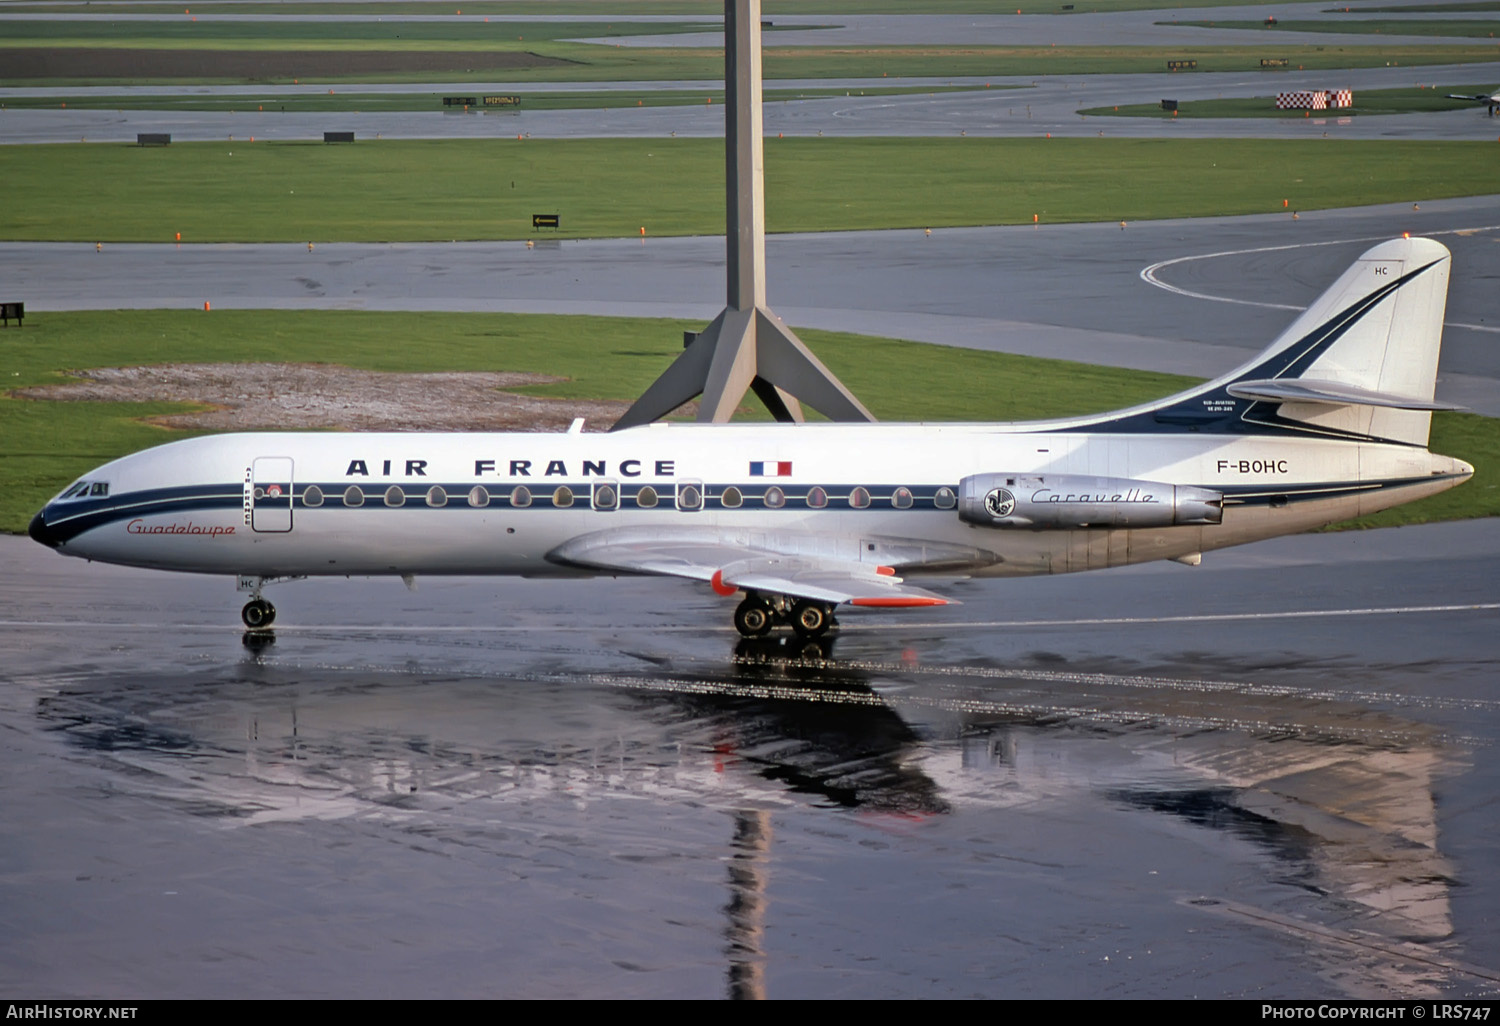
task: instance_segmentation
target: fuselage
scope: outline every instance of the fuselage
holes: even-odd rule
[[[104,465],[64,491],[37,516],[31,534],[69,555],[132,566],[261,577],[404,574],[579,574],[585,570],[548,554],[581,535],[625,527],[682,534],[700,531],[748,550],[866,562],[913,574],[996,576],[1055,573],[1174,558],[1348,519],[1452,487],[1473,472],[1467,464],[1414,446],[1287,436],[1091,431],[1089,420],[1019,424],[654,425],[615,433],[252,433],[193,438],[146,450]],[[993,474],[1041,477],[1076,488],[1098,480],[1125,514],[1117,523],[990,526],[964,521],[956,508],[966,478]],[[1223,496],[1222,522],[1131,525],[1129,505],[1164,484],[1210,490]]]

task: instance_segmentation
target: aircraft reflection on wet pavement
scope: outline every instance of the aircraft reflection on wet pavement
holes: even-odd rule
[[[1348,699],[1271,685],[1110,673],[1108,668],[1044,670],[840,660],[828,638],[807,646],[788,638],[742,641],[728,666],[674,665],[643,673],[533,673],[519,679],[407,667],[304,668],[258,656],[241,665],[180,677],[58,678],[36,704],[38,718],[112,770],[112,787],[151,794],[196,814],[246,824],[308,818],[372,817],[421,825],[428,843],[503,844],[489,834],[511,803],[589,803],[625,798],[709,804],[734,816],[725,935],[731,993],[745,997],[763,991],[765,880],[777,847],[769,811],[791,805],[890,817],[911,825],[967,807],[1016,808],[1069,801],[1085,792],[1124,808],[1237,835],[1335,903],[1363,909],[1362,928],[1405,941],[1437,942],[1452,933],[1448,868],[1438,845],[1433,788],[1463,759],[1463,742],[1415,721]]]

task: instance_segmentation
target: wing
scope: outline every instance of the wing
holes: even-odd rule
[[[835,556],[778,552],[726,535],[696,532],[690,534],[628,528],[597,532],[572,539],[547,554],[548,561],[613,573],[675,576],[709,582],[720,595],[740,590],[780,594],[835,604],[876,607],[911,607],[956,604],[953,600],[903,582],[893,568]]]

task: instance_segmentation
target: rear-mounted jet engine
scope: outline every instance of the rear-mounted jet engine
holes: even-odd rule
[[[991,527],[1049,529],[1095,526],[1122,527],[1152,527],[1221,523],[1223,494],[1206,488],[1141,480],[1071,475],[1032,475],[989,473],[968,476],[960,481],[959,516],[968,523]]]

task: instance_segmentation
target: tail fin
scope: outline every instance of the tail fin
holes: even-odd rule
[[[1427,445],[1432,410],[1456,408],[1433,400],[1451,260],[1447,248],[1429,239],[1405,238],[1385,242],[1367,251],[1258,357],[1230,374],[1165,402],[1154,412],[1157,422],[1189,421],[1213,431],[1207,420],[1219,421],[1222,431],[1277,430]]]

